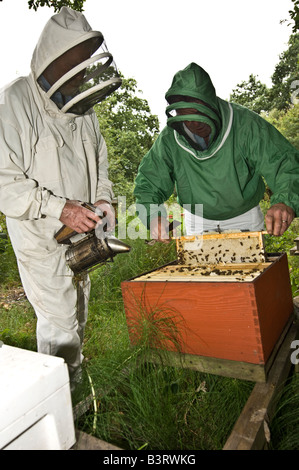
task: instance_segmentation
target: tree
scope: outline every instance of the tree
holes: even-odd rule
[[[67,6],[75,10],[82,12],[83,10],[84,2],[87,0],[28,0],[28,3],[29,9],[33,9],[37,12],[38,7],[43,7],[45,6],[54,8],[54,12],[58,12],[63,6]]]
[[[299,32],[290,36],[288,43],[289,48],[279,56],[279,62],[276,66],[272,78],[271,76],[273,85],[271,89],[270,98],[272,102],[271,109],[276,108],[279,110],[288,110],[292,104],[291,99],[292,90],[292,85],[299,77],[299,63],[298,59],[299,55]]]
[[[279,130],[288,140],[293,146],[299,150],[299,103],[292,106],[288,111],[281,111],[274,109],[270,112],[268,116],[262,116],[267,120]]]
[[[123,79],[122,86],[108,98],[94,107],[100,124],[100,128],[107,145],[108,151],[110,178],[114,183],[114,191],[116,196],[126,196],[128,203],[133,202],[133,190],[134,182],[138,167],[142,158],[152,146],[159,132],[159,124],[157,116],[151,114],[149,106],[147,101],[138,95],[137,82],[133,78]]]
[[[292,1],[294,4],[294,9],[290,11],[289,12],[291,18],[294,22],[294,24],[292,30],[295,33],[299,28],[299,0],[292,0]]]
[[[235,88],[230,96],[231,100],[248,108],[258,113],[265,112],[275,109],[286,111],[292,107],[293,103],[292,96],[294,93],[294,85],[298,90],[299,64],[298,60],[299,52],[299,32],[290,36],[288,43],[288,49],[279,56],[279,61],[275,68],[272,78],[272,87],[268,88],[263,84],[251,73],[248,82],[244,81]]]
[[[230,96],[230,100],[248,108],[249,109],[259,114],[263,111],[268,111],[270,107],[269,99],[269,90],[266,85],[262,84],[260,80],[256,79],[258,78],[252,74],[250,74],[248,82],[244,81],[237,85]]]
[[[63,6],[67,6],[75,10],[82,12],[83,10],[83,5],[85,1],[86,0],[28,0],[28,3],[29,9],[34,9],[35,11],[40,7],[46,6],[48,7],[52,7],[54,8],[54,12],[58,12]]]

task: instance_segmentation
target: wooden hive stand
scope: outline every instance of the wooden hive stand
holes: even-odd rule
[[[294,321],[291,325],[278,351],[268,375],[267,381],[256,383],[232,431],[222,450],[263,450],[268,448],[271,438],[269,425],[274,414],[277,403],[277,399],[290,372],[292,365],[290,356],[292,352],[292,342],[299,337],[299,331],[298,324]]]
[[[290,255],[294,256],[295,255],[299,255],[299,237],[298,237],[293,241],[295,242],[295,246],[290,250]]]

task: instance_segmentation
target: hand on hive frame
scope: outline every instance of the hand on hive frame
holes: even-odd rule
[[[151,238],[154,240],[159,241],[163,243],[169,243],[170,241],[168,228],[169,224],[166,218],[160,216],[156,218],[151,220],[150,227]]]
[[[79,201],[73,200],[68,200],[63,209],[59,220],[65,225],[71,228],[79,233],[83,233],[88,232],[96,228],[96,224],[100,222],[100,217],[95,213],[83,207]]]
[[[292,208],[288,206],[283,203],[278,203],[269,208],[265,217],[266,228],[269,234],[276,236],[281,236],[288,228],[295,216],[295,214]]]

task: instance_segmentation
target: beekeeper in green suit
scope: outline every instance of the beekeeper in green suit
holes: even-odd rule
[[[208,231],[241,230],[264,230],[264,218],[258,203],[264,195],[266,181],[272,192],[271,205],[265,217],[266,228],[269,233],[280,237],[289,226],[295,216],[299,214],[299,153],[272,125],[255,113],[239,105],[222,100],[217,96],[209,75],[198,64],[192,63],[175,75],[171,86],[165,96],[169,104],[166,109],[167,124],[151,149],[142,160],[137,174],[135,192],[136,202],[146,207],[147,219],[143,221],[151,230],[152,237],[162,241],[168,241],[168,231],[167,212],[163,203],[169,199],[175,187],[179,204],[184,208],[186,231],[187,235]],[[196,208],[199,204],[203,210],[202,214],[198,215]]]

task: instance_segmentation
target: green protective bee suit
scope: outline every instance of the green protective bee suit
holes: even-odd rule
[[[189,204],[193,213],[197,204],[203,204],[203,218],[215,220],[226,220],[240,215],[258,205],[264,194],[265,188],[263,177],[272,191],[271,204],[283,203],[292,208],[298,217],[299,211],[299,153],[272,125],[255,113],[239,105],[225,101],[217,97],[209,75],[198,64],[192,63],[175,75],[171,86],[166,95],[166,100],[175,95],[187,96],[201,100],[204,104],[176,103],[167,107],[168,123],[141,162],[136,180],[135,195],[137,203],[145,206],[147,210],[147,225],[159,213],[149,209],[151,205],[161,205],[172,195],[175,186],[180,206]],[[191,120],[192,116],[171,116],[172,109],[195,108],[203,114],[195,118],[211,125],[211,139],[208,147],[205,151],[192,142],[184,131],[183,121]]]

